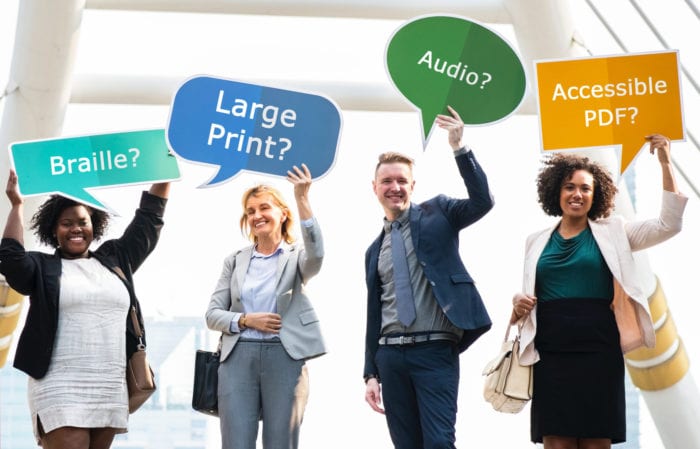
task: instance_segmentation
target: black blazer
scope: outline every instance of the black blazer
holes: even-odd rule
[[[25,250],[18,241],[8,238],[3,238],[0,244],[0,273],[4,275],[9,285],[20,294],[29,296],[30,302],[25,323],[18,342],[13,366],[36,379],[44,377],[49,367],[51,360],[58,323],[61,258],[57,251],[53,254]],[[137,210],[133,219],[120,238],[106,241],[90,254],[118,276],[123,281],[129,292],[131,304],[135,305],[140,323],[143,329],[143,321],[139,304],[134,291],[132,275],[156,246],[163,223],[162,218],[166,202],[165,199],[143,192],[140,206]],[[127,313],[126,322],[126,332],[127,360],[134,351],[137,343],[137,336]]]
[[[459,232],[485,215],[494,205],[488,186],[487,178],[471,151],[455,158],[469,195],[469,199],[453,199],[441,194],[421,204],[411,204],[409,216],[412,241],[416,254],[441,309],[454,325],[465,331],[458,345],[460,352],[466,350],[474,341],[491,327],[491,321],[481,298],[459,255]],[[367,250],[365,260],[367,292],[367,317],[364,376],[377,375],[375,360],[381,329],[381,281],[378,274],[378,256],[384,235],[383,231]]]

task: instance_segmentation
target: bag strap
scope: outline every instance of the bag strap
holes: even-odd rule
[[[138,320],[136,309],[135,305],[132,305],[130,311],[130,315],[135,332],[138,338],[139,342],[137,346],[137,350],[145,350],[146,346],[143,342],[143,332]]]
[[[510,333],[511,327],[516,326],[518,331],[516,336],[515,339],[519,340],[522,327],[524,324],[524,320],[521,319],[515,323],[511,324],[510,321],[507,326],[506,331],[504,338],[504,342],[508,341]]]
[[[223,339],[223,332],[222,332],[219,339],[216,352],[215,351],[215,355],[219,355],[221,354]]]

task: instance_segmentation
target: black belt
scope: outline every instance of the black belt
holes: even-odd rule
[[[378,345],[397,345],[401,346],[406,345],[410,345],[432,341],[450,341],[454,343],[458,343],[459,339],[455,334],[444,332],[432,332],[434,333],[420,334],[412,334],[389,336],[383,336],[379,338]]]

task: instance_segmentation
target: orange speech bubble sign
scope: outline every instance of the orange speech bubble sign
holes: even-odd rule
[[[644,145],[644,136],[653,133],[660,133],[672,140],[684,140],[684,133],[677,51],[538,62],[536,68],[542,151],[550,151],[608,146],[621,147],[620,173],[624,172]]]

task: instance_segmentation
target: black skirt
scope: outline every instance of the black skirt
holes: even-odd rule
[[[539,302],[537,308],[537,330],[535,344],[541,359],[534,365],[533,378],[534,382],[531,409],[531,441],[540,444],[544,435],[581,438],[608,438],[614,443],[624,442],[626,437],[624,363],[619,341],[619,334],[609,300],[568,298]]]

